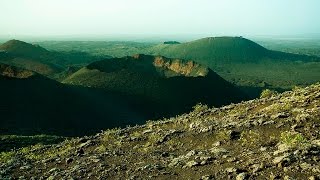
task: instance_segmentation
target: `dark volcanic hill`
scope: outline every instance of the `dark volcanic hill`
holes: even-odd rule
[[[63,84],[31,71],[0,63],[0,111],[1,115],[0,126],[0,134],[34,134],[81,135],[90,134],[107,128],[120,127],[142,123],[149,119],[153,119],[172,116],[191,109],[196,104],[200,102],[212,105],[218,105],[241,101],[244,97],[242,93],[207,68],[192,62],[184,63],[180,60],[171,60],[161,57],[139,55],[115,60],[108,60],[96,62],[78,71],[64,82],[83,86],[78,86]]]
[[[100,59],[90,55],[86,53],[73,51],[71,52],[55,52],[49,51],[45,49],[38,45],[30,44],[22,41],[16,40],[10,40],[0,46],[0,62],[1,62],[37,72],[43,75],[51,77],[66,70],[70,66],[81,64],[85,64]]]
[[[60,72],[64,69],[58,65],[53,63],[53,55],[54,54],[39,46],[30,44],[22,41],[16,40],[11,40],[1,45],[0,46],[0,62],[12,65],[34,71],[44,75],[52,75],[56,73]]]
[[[68,86],[47,78],[37,73],[12,66],[0,64],[0,112],[1,116],[0,121],[0,134],[44,134],[71,135],[80,135],[88,134],[99,131],[102,129],[143,123],[152,116],[143,109],[143,105],[136,103],[138,97],[131,97],[115,93],[100,91],[92,88],[88,88]]]
[[[210,37],[180,44],[162,44],[155,46],[150,49],[150,54],[158,54],[163,56],[176,58],[191,59],[204,64],[221,63],[236,63],[257,62],[266,59],[282,60],[286,59],[291,60],[303,60],[307,61],[314,60],[319,60],[320,58],[316,57],[301,55],[292,54],[274,51],[269,50],[250,40],[240,37]]]
[[[8,53],[16,55],[21,57],[30,58],[37,58],[50,55],[50,51],[47,50],[38,45],[35,45],[31,44],[18,40],[10,40],[5,43],[1,45],[0,46],[0,50],[8,52]]]
[[[202,103],[210,105],[220,106],[228,103],[241,101],[246,96],[241,92],[210,69],[192,61],[186,61],[178,59],[171,59],[160,56],[152,56],[140,54],[121,58],[117,58],[100,61],[95,62],[81,69],[63,81],[63,83],[98,88],[114,92],[120,92],[129,95],[138,96],[145,100],[149,100],[165,108],[162,110],[170,114],[173,112],[184,112],[191,109],[191,107],[198,103]],[[162,112],[158,110],[157,112]]]

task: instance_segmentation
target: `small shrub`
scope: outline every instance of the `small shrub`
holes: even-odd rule
[[[216,140],[221,141],[229,141],[231,138],[231,131],[229,130],[224,130],[220,131],[217,133],[215,135]]]
[[[300,86],[295,86],[291,89],[294,91],[298,91],[304,89]]]
[[[248,131],[243,131],[240,136],[240,141],[241,141],[243,146],[260,146],[260,144],[262,140],[261,135],[258,133],[254,131],[250,130]]]
[[[161,135],[156,133],[153,133],[149,135],[148,138],[148,142],[152,144],[150,145],[156,145],[162,138],[162,136]]]
[[[193,107],[193,111],[196,112],[200,112],[208,110],[210,108],[206,105],[201,104],[203,103],[199,103],[194,106]]]
[[[7,152],[1,152],[0,155],[0,161],[1,163],[5,163],[12,159],[15,155],[15,152],[11,151]]]
[[[99,153],[103,153],[106,152],[107,148],[102,144],[96,148],[95,151]]]
[[[279,93],[273,90],[268,89],[264,89],[261,93],[260,96],[260,98],[270,98],[277,95]]]
[[[281,137],[280,138],[281,142],[291,146],[295,146],[302,145],[308,143],[307,139],[301,134],[300,133],[296,133],[287,131],[281,133]]]

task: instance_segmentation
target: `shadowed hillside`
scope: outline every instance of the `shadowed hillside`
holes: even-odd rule
[[[164,107],[164,111],[172,115],[177,112],[184,112],[191,109],[191,107],[198,103],[203,103],[211,105],[219,106],[233,102],[237,102],[245,98],[244,94],[234,87],[211,70],[206,67],[192,61],[185,61],[178,59],[169,59],[164,57],[144,55],[141,54],[127,57],[111,59],[95,62],[81,69],[63,81],[63,83],[103,89],[107,91],[120,92],[128,95],[139,96],[146,100],[150,100],[156,104]]]
[[[143,62],[154,57],[141,55],[133,57],[123,58],[126,62],[107,60],[94,63],[72,75],[68,82],[79,80],[88,87],[84,87],[62,84],[31,71],[3,64],[0,65],[0,110],[1,116],[0,127],[0,134],[33,134],[78,135],[90,134],[108,128],[139,124],[151,119],[173,116],[179,113],[189,111],[191,107],[200,102],[208,104],[220,105],[239,101],[244,98],[243,94],[211,71],[201,65],[190,63],[183,64],[180,60],[173,60],[168,64],[169,60],[162,57],[156,57],[155,65]],[[76,73],[82,73],[80,77]]]
[[[147,119],[153,117],[145,108],[143,104],[136,103],[139,97],[124,96],[119,93],[114,93],[79,87],[75,87],[64,85],[33,72],[2,64],[0,66],[0,83],[1,87],[0,92],[0,111],[1,115],[0,126],[0,134],[40,134],[44,133],[48,134],[67,135],[80,135],[89,134],[107,128],[143,123]]]

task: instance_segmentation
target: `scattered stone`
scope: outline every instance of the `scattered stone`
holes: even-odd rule
[[[315,145],[320,146],[320,139],[316,139],[318,140],[313,140],[311,143]]]
[[[284,112],[282,112],[271,116],[272,119],[284,118],[288,118],[290,115],[291,114]]]
[[[285,175],[283,179],[286,180],[293,180],[290,176],[286,175],[286,177]]]
[[[201,157],[199,158],[201,162],[200,163],[201,165],[205,165],[209,163],[213,158],[208,156],[209,157]]]
[[[243,172],[244,173],[241,173],[236,176],[236,180],[245,180],[247,176],[247,173]]]
[[[213,130],[213,126],[207,126],[209,127],[205,127],[200,129],[200,133],[202,133],[209,132]]]
[[[279,165],[282,166],[281,163],[286,162],[290,162],[290,160],[289,155],[291,155],[287,153],[282,156],[279,156],[273,159],[273,163],[279,166]]]
[[[226,150],[227,149],[214,147],[210,149],[210,152],[217,156],[228,153],[228,151]]]
[[[22,166],[18,169],[23,170],[27,170],[31,169],[31,166],[27,165],[26,166]]]
[[[148,129],[142,132],[142,134],[152,133],[151,132],[153,131],[150,129]]]
[[[316,180],[315,176],[311,176],[307,179],[310,180]]]
[[[266,151],[267,149],[267,147],[260,147],[260,151]]]
[[[231,168],[227,168],[225,169],[227,173],[232,173],[237,172],[237,169],[233,167],[229,167]]]
[[[213,176],[211,175],[205,175],[201,177],[200,180],[212,180],[213,178]]]
[[[232,158],[227,159],[227,162],[234,162],[238,159],[236,157],[232,157]]]
[[[50,176],[46,179],[49,180],[54,180],[55,178],[55,176]]]
[[[267,121],[263,123],[263,125],[267,125],[274,124],[276,123],[272,120],[268,121]]]
[[[195,155],[197,152],[194,150],[189,151],[186,155],[186,157],[190,157]]]
[[[53,168],[49,170],[49,173],[51,173],[55,172],[59,170],[58,168]]]
[[[199,163],[193,160],[188,162],[187,162],[184,167],[189,167],[189,168],[199,165]]]
[[[221,145],[221,143],[222,142],[218,141],[214,143],[213,146],[217,146],[216,147]]]
[[[285,124],[281,122],[282,123],[278,123],[276,126],[276,128],[279,128],[283,126]]]
[[[167,165],[170,167],[174,167],[182,163],[180,162],[183,162],[183,158],[179,157],[172,159],[170,163]]]
[[[93,144],[91,140],[87,140],[87,141],[79,145],[79,148],[82,149],[83,147],[87,147]]]
[[[284,143],[283,144],[279,144],[278,146],[278,150],[273,153],[275,155],[282,154],[280,153],[288,152],[290,150],[290,146]]]
[[[253,174],[254,173],[258,172],[264,168],[264,164],[262,163],[260,164],[254,164],[251,166],[252,170]]]

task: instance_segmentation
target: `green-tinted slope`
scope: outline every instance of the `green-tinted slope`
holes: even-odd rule
[[[44,56],[50,55],[50,52],[43,48],[37,45],[33,45],[22,41],[16,40],[10,40],[0,46],[0,50],[8,52],[8,53],[16,55],[21,57],[30,58],[38,58]]]
[[[156,111],[171,115],[188,110],[197,103],[201,102],[206,104],[218,106],[232,102],[237,102],[243,99],[244,95],[238,90],[211,70],[199,64],[189,61],[189,62],[177,59],[170,59],[158,56],[138,55],[131,57],[117,58],[95,62],[83,68],[62,82],[68,84],[81,85],[83,86],[100,88],[108,91],[119,92],[129,95],[140,96],[142,101],[148,100],[153,102],[150,106],[158,105],[162,108]]]
[[[240,37],[210,37],[180,44],[163,44],[155,46],[150,49],[150,54],[156,54],[165,56],[169,57],[189,59],[196,60],[202,63],[207,64],[236,63],[243,63],[258,62],[264,59],[268,59],[281,60],[285,59],[300,60],[311,60],[318,59],[315,57],[305,56],[279,52],[275,51],[271,51],[250,40]]]
[[[87,65],[85,64],[101,59],[98,57],[92,56],[86,53],[73,51],[69,52],[57,52],[49,51],[45,49],[40,46],[27,43],[22,41],[16,40],[10,40],[0,46],[0,62],[1,62],[37,72],[48,77],[58,79],[65,74],[64,72],[71,66]]]
[[[44,75],[52,75],[60,72],[64,69],[59,65],[54,63],[53,58],[54,54],[51,52],[37,45],[33,45],[22,41],[16,40],[10,40],[0,46],[0,51],[2,51],[0,58],[0,62],[12,65],[34,71]]]

